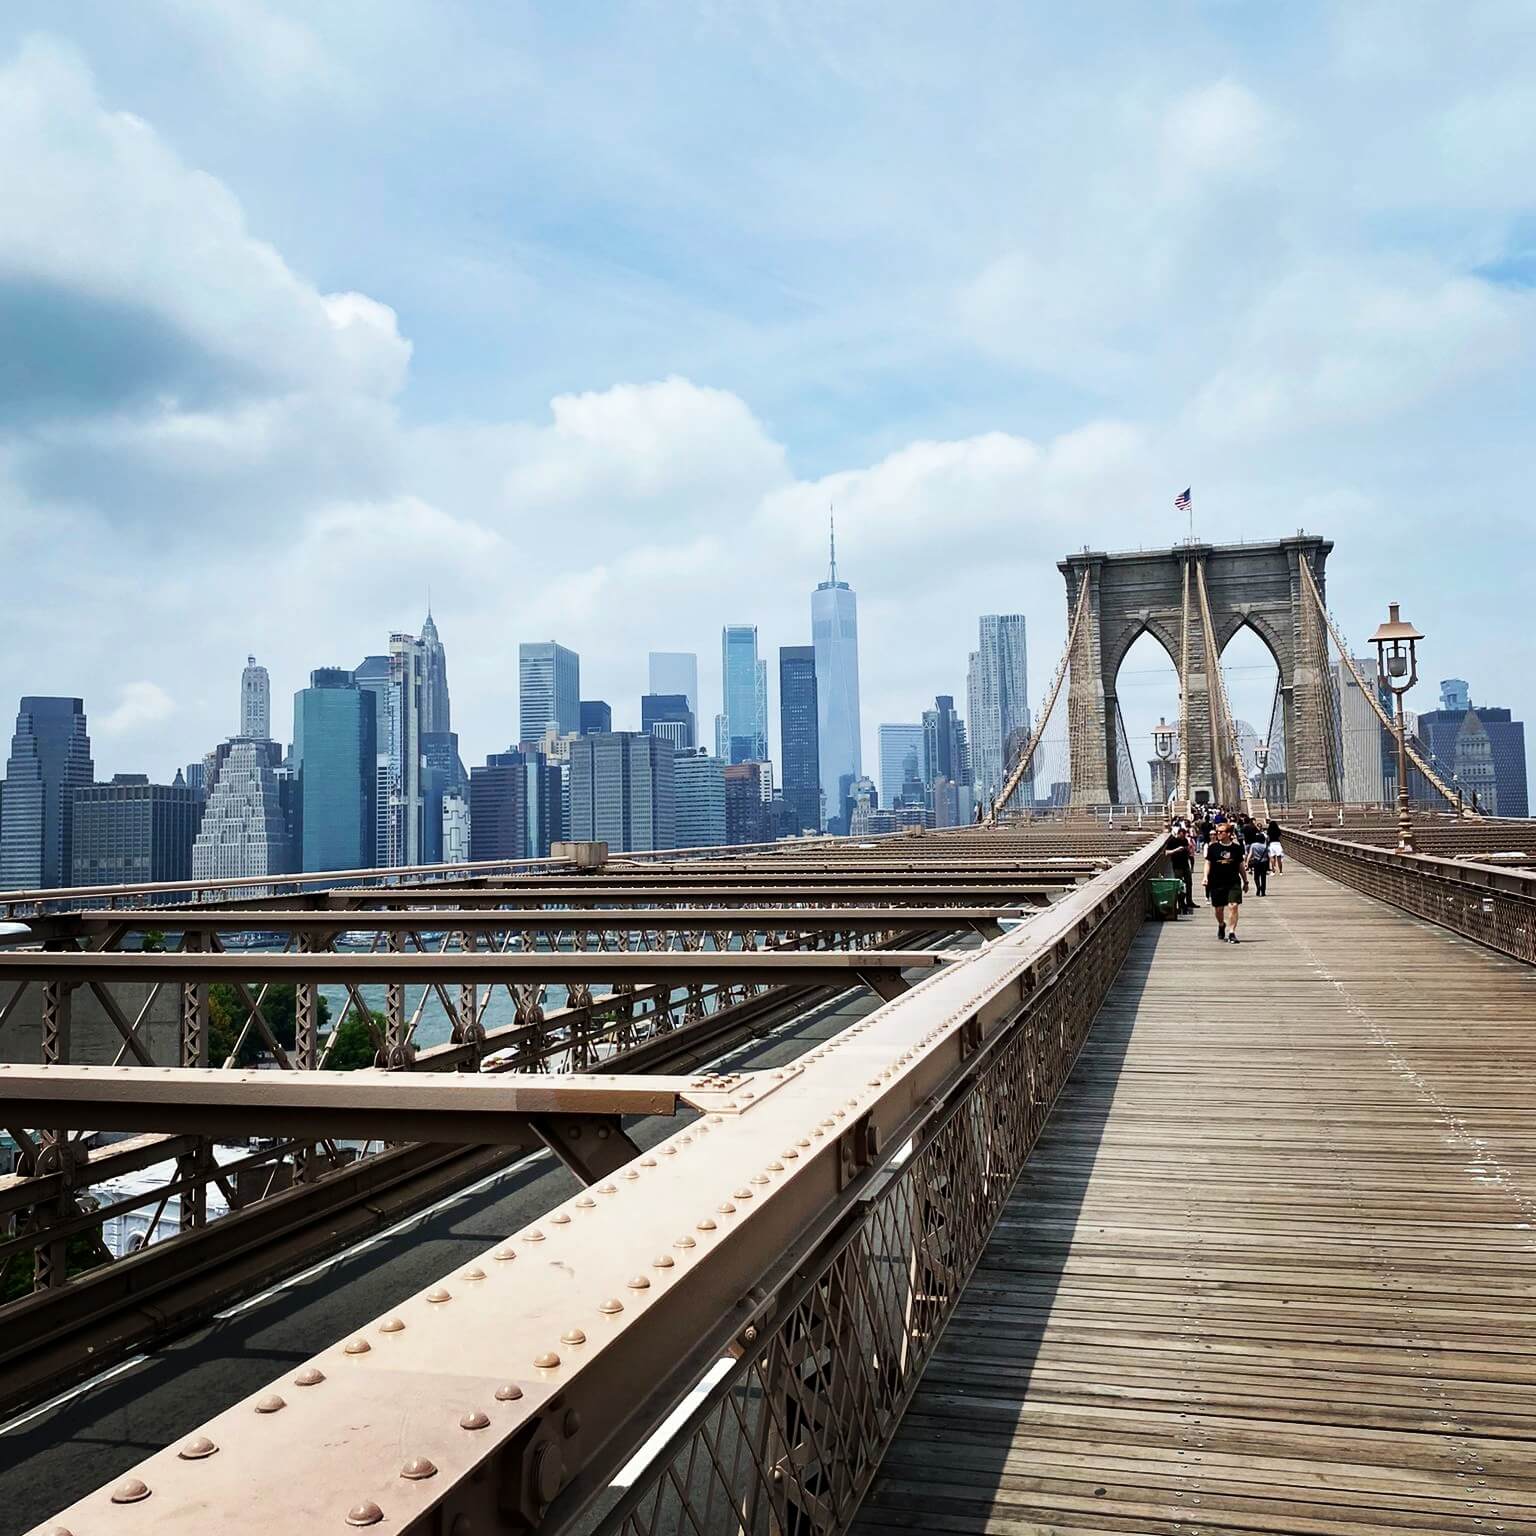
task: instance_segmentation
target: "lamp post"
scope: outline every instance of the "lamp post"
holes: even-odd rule
[[[1172,758],[1175,735],[1175,729],[1167,723],[1165,718],[1161,716],[1153,732],[1154,749],[1159,761],[1166,764]],[[1172,795],[1165,797],[1165,812],[1167,825],[1171,828],[1172,822]],[[1165,771],[1163,778],[1164,787],[1166,787],[1167,776]]]
[[[1270,748],[1267,740],[1260,740],[1254,748],[1254,759],[1258,777],[1257,787],[1260,798],[1267,801],[1267,795],[1265,789],[1265,777],[1270,754]]]
[[[1390,603],[1388,620],[1379,626],[1370,639],[1378,651],[1378,673],[1380,681],[1395,696],[1398,757],[1398,800],[1399,852],[1416,852],[1409,805],[1404,696],[1417,680],[1416,641],[1424,636],[1412,624],[1401,619],[1399,603]]]

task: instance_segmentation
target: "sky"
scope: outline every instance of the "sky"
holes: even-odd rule
[[[649,648],[698,651],[705,715],[718,708],[720,625],[755,621],[776,688],[776,648],[809,640],[809,591],[825,573],[827,508],[837,508],[839,572],[859,592],[865,771],[879,722],[914,720],[937,692],[962,699],[980,613],[1028,615],[1032,696],[1047,687],[1068,618],[1057,560],[1071,550],[1167,546],[1186,532],[1173,495],[1193,487],[1196,534],[1219,541],[1313,531],[1330,537],[1329,600],[1358,650],[1394,599],[1423,631],[1421,708],[1442,676],[1469,678],[1474,699],[1531,713],[1531,459],[1536,289],[1536,8],[1523,1],[1244,4],[1228,0],[1085,6],[848,0],[594,0],[577,6],[458,0],[7,0],[0,21],[0,715],[24,692],[84,697],[99,771],[169,775],[237,728],[240,667],[252,652],[272,671],[275,734],[291,735],[287,702],[316,666],[353,664],[421,623],[430,586],[466,762],[515,739],[517,642],[553,638],[581,652],[583,690],[636,727]],[[1125,690],[1134,737],[1175,704],[1171,672]],[[1233,675],[1236,714],[1267,712],[1266,657],[1244,654]]]

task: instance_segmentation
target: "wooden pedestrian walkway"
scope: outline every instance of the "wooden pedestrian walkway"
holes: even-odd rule
[[[860,1531],[1083,1533],[1536,1534],[1536,971],[1291,866],[1263,900],[1246,899],[1239,946],[1217,945],[1207,908],[1175,924],[1146,924],[924,1380],[858,1519]]]

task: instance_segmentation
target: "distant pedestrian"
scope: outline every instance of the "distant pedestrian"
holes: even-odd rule
[[[1266,839],[1268,844],[1271,870],[1277,875],[1283,874],[1284,851],[1281,839],[1281,829],[1279,823],[1272,817],[1267,824]]]
[[[1267,894],[1267,880],[1270,868],[1270,847],[1262,831],[1256,830],[1256,837],[1248,846],[1247,854],[1249,870],[1253,878],[1256,896],[1262,897]]]
[[[1172,875],[1182,881],[1184,889],[1180,910],[1190,912],[1194,911],[1192,876],[1193,862],[1189,836],[1181,823],[1174,823],[1165,842],[1165,852]]]
[[[1234,834],[1231,821],[1224,821],[1216,827],[1214,840],[1207,845],[1205,852],[1205,887],[1208,899],[1216,913],[1218,941],[1238,942],[1236,933],[1246,869],[1246,855],[1244,847]]]

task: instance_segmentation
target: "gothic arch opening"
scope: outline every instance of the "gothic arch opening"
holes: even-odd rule
[[[1221,653],[1221,664],[1233,718],[1236,723],[1243,770],[1251,790],[1262,795],[1266,788],[1259,783],[1259,752],[1265,751],[1265,782],[1271,789],[1277,777],[1283,786],[1285,752],[1283,713],[1278,692],[1280,673],[1279,663],[1263,634],[1246,622],[1229,638]]]
[[[1123,729],[1117,788],[1118,801],[1128,804],[1138,799],[1147,804],[1164,805],[1177,785],[1178,745],[1175,736],[1170,768],[1157,766],[1155,735],[1159,720],[1177,727],[1180,707],[1178,675],[1175,660],[1161,640],[1149,629],[1143,628],[1122,657],[1113,683]],[[1127,767],[1134,770],[1134,784],[1127,775]]]

